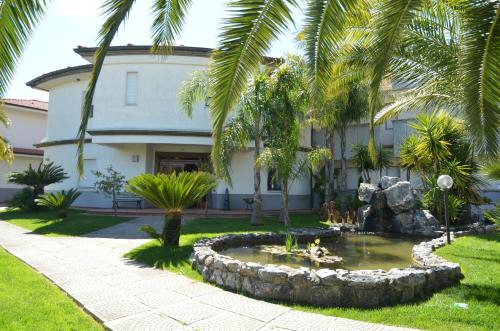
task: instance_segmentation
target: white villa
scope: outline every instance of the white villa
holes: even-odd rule
[[[196,170],[206,164],[212,145],[210,120],[207,108],[202,104],[195,108],[191,119],[184,113],[179,105],[178,92],[182,82],[188,79],[193,71],[207,69],[211,49],[181,46],[175,47],[171,55],[159,57],[149,53],[150,46],[111,46],[103,66],[93,101],[93,113],[88,126],[85,150],[85,175],[82,180],[76,174],[76,149],[75,140],[80,122],[80,114],[83,97],[90,75],[95,48],[79,47],[73,50],[90,63],[86,65],[66,68],[45,74],[28,82],[28,86],[49,92],[48,118],[46,133],[36,146],[43,149],[45,161],[52,161],[65,169],[71,178],[48,188],[56,190],[76,187],[84,192],[75,205],[91,207],[111,207],[111,201],[93,189],[95,179],[92,172],[96,170],[103,171],[111,165],[128,178],[144,173],[169,172],[173,170]],[[228,189],[231,208],[246,208],[244,199],[253,195],[253,152],[250,147],[246,152],[236,154],[232,162],[233,187],[228,187],[222,181],[210,195],[208,201],[210,208],[222,208]],[[400,143],[409,133],[408,121],[416,116],[412,113],[406,113],[376,128],[376,141],[393,152],[394,158],[393,166],[388,168],[384,175],[406,176],[397,165]],[[308,209],[314,206],[313,181],[309,173],[292,183],[290,195],[290,206],[295,209]],[[263,205],[265,209],[278,209],[280,202],[280,193],[274,185],[266,170],[262,170],[262,181]],[[348,128],[347,140],[348,160],[351,155],[350,147],[357,142],[368,142],[368,123],[362,122]],[[322,133],[308,127],[303,130],[301,146],[307,148],[322,144]],[[349,160],[348,165],[348,189],[357,189],[359,175],[358,171]],[[338,142],[335,147],[335,167],[340,168],[338,162],[340,151]],[[372,179],[375,183],[378,179],[378,173],[373,171]],[[498,187],[492,187],[492,191],[498,192]]]
[[[23,171],[31,164],[35,167],[43,161],[43,149],[34,147],[34,144],[38,143],[46,136],[46,127],[48,104],[42,101],[34,100],[8,99],[0,100],[0,107],[7,115],[12,124],[7,128],[0,125],[0,135],[4,136],[10,143],[13,148],[15,159],[10,165],[0,161],[0,203],[9,200],[21,189],[21,186],[15,184],[7,183],[6,179],[6,175],[13,171]]]

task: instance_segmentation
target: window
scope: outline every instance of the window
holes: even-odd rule
[[[268,172],[267,183],[267,190],[270,191],[280,191],[281,189],[281,185],[280,181],[276,178],[276,172],[274,169],[270,169]]]
[[[388,120],[385,122],[385,126],[386,130],[392,130],[393,128],[393,122],[392,120]]]
[[[126,81],[126,88],[125,103],[128,105],[135,105],[137,104],[138,92],[138,73],[136,72],[127,72]]]
[[[97,163],[96,159],[84,159],[84,177],[80,179],[79,187],[84,188],[93,188],[96,180],[96,178],[93,172],[97,171]]]
[[[82,103],[81,101],[82,106],[82,108],[84,103],[86,91],[83,91],[82,94]],[[93,113],[94,107],[92,104],[91,107],[89,117],[92,118],[93,118]]]

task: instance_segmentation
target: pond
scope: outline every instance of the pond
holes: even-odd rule
[[[313,262],[309,258],[298,256],[274,254],[267,252],[261,250],[266,245],[256,246],[245,246],[233,248],[228,248],[221,251],[219,253],[244,262],[254,262],[262,264],[267,264],[286,265],[295,268],[303,267],[322,268],[344,269],[351,270],[362,270],[377,269],[388,270],[392,268],[404,268],[415,265],[412,259],[412,250],[414,245],[422,241],[422,239],[407,237],[398,237],[386,235],[382,236],[378,235],[353,234],[335,237],[331,239],[321,241],[320,246],[327,248],[331,254],[342,258],[342,261],[333,265],[322,263]],[[303,244],[298,247],[303,249],[307,246]]]

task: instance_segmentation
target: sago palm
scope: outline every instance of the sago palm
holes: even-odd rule
[[[164,210],[165,214],[164,225],[162,233],[158,234],[150,227],[146,227],[144,230],[158,239],[163,245],[172,246],[178,246],[179,244],[182,211],[192,205],[206,196],[210,191],[216,187],[216,180],[211,174],[204,172],[182,172],[178,174],[174,173],[168,175],[164,174],[142,174],[133,178],[128,181],[127,189],[128,191],[144,198],[156,207]]]
[[[81,194],[77,189],[73,188],[67,191],[63,190],[59,192],[51,193],[46,193],[38,197],[35,201],[39,206],[41,206],[56,210],[60,218],[65,218],[67,215],[67,211],[73,203]]]
[[[12,172],[7,175],[7,181],[10,183],[29,186],[33,188],[33,193],[35,197],[44,193],[44,187],[53,184],[58,183],[68,178],[62,167],[54,164],[54,162],[46,163],[41,162],[36,169],[30,163],[27,170],[19,172]]]

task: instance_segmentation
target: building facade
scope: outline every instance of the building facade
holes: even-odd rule
[[[34,144],[39,143],[45,136],[47,116],[48,104],[45,102],[34,100],[10,99],[0,100],[0,107],[7,115],[11,123],[8,129],[0,125],[0,134],[7,139],[13,148],[14,154],[14,159],[11,165],[4,162],[0,162],[0,202],[4,202],[10,200],[22,187],[15,184],[8,183],[6,178],[8,174],[13,171],[22,171],[27,169],[30,164],[34,167],[38,166],[43,160],[43,149],[34,147]]]
[[[176,47],[170,56],[155,56],[150,54],[148,46],[122,46],[110,48],[100,75],[93,100],[93,112],[88,126],[84,160],[85,172],[82,179],[76,173],[76,138],[78,130],[83,97],[92,68],[92,60],[95,49],[80,47],[74,50],[91,64],[68,68],[45,74],[27,83],[31,87],[49,92],[49,108],[46,135],[37,146],[43,148],[45,160],[62,166],[70,178],[61,183],[50,186],[49,190],[68,189],[74,186],[85,193],[75,202],[78,206],[111,207],[110,200],[94,190],[93,185],[95,181],[94,171],[98,170],[102,172],[111,165],[128,178],[144,173],[166,173],[179,170],[191,171],[202,168],[207,164],[212,145],[211,126],[208,110],[202,103],[195,108],[190,119],[179,106],[178,93],[182,83],[196,70],[206,70],[211,49],[190,47]],[[253,151],[250,146],[247,151],[235,154],[231,165],[233,184],[229,188],[222,180],[209,197],[209,207],[222,208],[225,199],[229,196],[231,208],[246,208],[244,198],[253,196]],[[292,184],[290,192],[290,205],[297,209],[310,209],[311,183],[310,176],[305,174]],[[271,184],[266,186],[267,170],[262,170],[263,208],[268,209],[280,208],[280,192]],[[301,146],[311,148],[310,129],[304,129]]]

